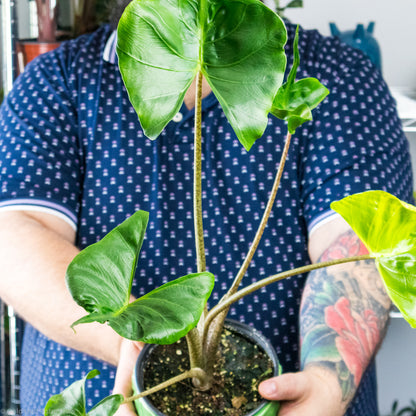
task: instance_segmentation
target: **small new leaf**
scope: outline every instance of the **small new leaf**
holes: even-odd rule
[[[124,399],[123,395],[113,395],[106,398],[96,405],[91,411],[87,413],[86,410],[85,384],[86,380],[93,378],[99,374],[98,370],[93,370],[88,373],[84,379],[76,381],[68,387],[61,393],[53,396],[49,399],[45,407],[44,412],[45,416],[97,416],[102,415],[111,416],[115,414]]]
[[[381,191],[370,191],[349,196],[331,204],[331,208],[338,213],[346,220],[357,235],[376,259],[376,264],[385,284],[389,296],[412,327],[416,327],[416,208],[398,199],[389,193]]]
[[[306,78],[295,82],[296,73],[300,62],[299,51],[298,46],[299,30],[297,27],[293,47],[294,58],[292,67],[287,80],[279,89],[274,99],[271,113],[278,118],[288,122],[288,129],[291,134],[300,126],[305,122],[312,120],[312,110],[317,107],[329,93],[328,89],[324,86],[315,78]]]

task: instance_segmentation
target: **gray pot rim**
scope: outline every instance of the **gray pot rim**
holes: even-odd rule
[[[260,346],[270,358],[273,364],[273,377],[280,375],[280,365],[276,351],[268,339],[255,328],[244,323],[227,318],[224,327],[241,335],[242,335]],[[138,374],[142,374],[145,363],[147,358],[158,345],[152,344],[146,344],[139,356],[134,368],[133,379],[138,393],[140,393],[144,390],[143,381],[143,377],[138,378]],[[149,410],[156,416],[167,416],[152,405],[153,404],[145,397],[141,399]],[[254,416],[270,402],[264,400],[258,407],[245,416]]]

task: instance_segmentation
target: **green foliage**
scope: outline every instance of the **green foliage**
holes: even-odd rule
[[[196,326],[214,285],[214,276],[209,273],[199,273],[188,275],[167,283],[142,297],[130,303],[131,288],[148,219],[148,212],[138,211],[109,233],[103,239],[80,252],[68,266],[66,279],[68,288],[75,301],[90,314],[75,322],[73,326],[83,323],[96,322],[107,323],[122,337],[139,341],[162,344],[175,342]]]
[[[78,304],[91,313],[102,314],[116,310],[122,305],[127,305],[130,299],[130,293],[139,255],[143,241],[148,220],[148,213],[144,211],[138,211],[110,232],[100,241],[87,247],[78,254],[70,264],[67,270],[66,281],[69,291]]]
[[[280,0],[274,0],[275,6],[277,12],[280,16],[284,17],[284,13],[286,9],[291,8],[299,8],[303,7],[303,0],[292,0],[288,2],[286,1],[282,2],[284,3],[283,6]]]
[[[258,0],[186,0],[179,2],[171,0],[134,0],[127,8],[119,24],[117,49],[120,69],[133,106],[136,110],[146,136],[155,139],[165,126],[179,110],[186,92],[199,71],[201,71],[221,104],[227,118],[244,147],[248,150],[263,133],[267,125],[267,119],[275,94],[282,83],[286,64],[284,49],[287,37],[283,21],[273,12]]]
[[[203,74],[220,103],[227,118],[243,146],[248,150],[266,129],[268,112],[288,122],[289,131],[293,133],[301,124],[312,119],[312,111],[327,95],[328,91],[317,79],[309,78],[295,82],[296,71],[299,65],[298,32],[294,44],[294,63],[286,83],[282,86],[286,63],[286,57],[283,49],[287,38],[285,26],[278,16],[257,0],[188,0],[181,2],[161,0],[134,0],[127,8],[119,24],[117,49],[120,69],[131,101],[137,113],[146,136],[154,140],[180,108],[186,93],[199,70]]]
[[[315,78],[306,78],[295,82],[296,73],[300,62],[298,43],[298,34],[299,28],[297,28],[293,47],[294,58],[293,65],[289,74],[287,82],[280,87],[275,97],[271,113],[280,119],[287,120],[288,124],[288,129],[290,133],[294,133],[297,128],[305,122],[312,120],[312,110],[318,106],[329,93],[328,89],[324,86]]]
[[[291,0],[293,1],[289,2],[285,8],[296,8],[303,7],[303,0]]]
[[[397,400],[395,400],[392,405],[392,408],[388,416],[416,416],[416,402],[413,400],[411,400],[411,404],[410,405],[403,408],[399,409],[399,405]]]
[[[93,370],[88,373],[84,379],[76,381],[67,388],[61,393],[53,396],[49,399],[44,410],[45,416],[99,416],[105,415],[110,416],[114,415],[124,400],[123,395],[113,395],[104,399],[95,406],[90,412],[86,412],[85,381],[92,378],[99,374],[98,370]]]
[[[371,254],[375,256],[378,269],[383,279],[389,295],[392,300],[412,327],[416,327],[416,208],[383,191],[370,191],[350,196],[331,204],[331,208],[340,214],[349,224],[368,249]]]

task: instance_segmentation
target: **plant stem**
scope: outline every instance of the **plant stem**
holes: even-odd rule
[[[206,337],[210,324],[215,318],[218,315],[226,309],[230,307],[230,305],[244,297],[265,286],[292,276],[309,272],[318,269],[345,263],[371,259],[376,258],[368,253],[367,255],[357,256],[340,259],[324,262],[311,264],[273,275],[254,283],[240,290],[219,304],[212,308],[206,318],[204,336]]]
[[[184,380],[188,378],[195,378],[199,380],[205,380],[206,374],[202,369],[198,368],[194,368],[183,373],[153,387],[143,392],[125,399],[123,404],[129,403],[141,398],[145,397],[156,392],[166,388],[174,384]]]
[[[186,339],[188,348],[188,352],[190,363],[191,368],[199,368],[197,367],[204,368],[205,366],[205,359],[203,351],[202,342],[201,332],[198,328],[194,328],[186,334]]]
[[[287,132],[286,140],[274,182],[265,211],[255,236],[248,253],[235,279],[226,296],[228,297],[237,292],[239,286],[243,278],[246,273],[256,251],[267,224],[271,212],[275,201],[276,196],[281,180],[290,145],[292,135]]]
[[[257,249],[265,229],[273,207],[282,176],[290,145],[292,135],[288,131],[286,138],[284,148],[280,160],[279,165],[268,201],[261,221],[257,230],[256,234],[242,265],[234,280],[233,284],[219,303],[220,305],[224,302],[237,291],[240,284],[247,271]],[[220,338],[224,322],[228,313],[228,308],[225,308],[217,315],[215,320],[209,322],[205,321],[203,336],[203,343],[205,351],[205,356],[208,363],[214,357]]]
[[[194,221],[195,243],[197,262],[197,272],[204,272],[206,269],[206,263],[204,242],[203,227],[202,202],[202,148],[201,137],[202,113],[201,109],[202,97],[202,73],[199,71],[196,78],[195,107],[194,144],[194,192],[193,199]],[[205,358],[203,353],[202,340],[201,335],[204,327],[205,317],[208,313],[206,305],[204,311],[201,317],[197,328],[192,329],[186,336],[191,368],[201,367],[205,368]]]
[[[197,272],[204,272],[206,269],[206,264],[204,242],[203,220],[202,207],[202,159],[201,127],[202,121],[202,113],[201,109],[202,97],[202,81],[203,77],[201,72],[199,71],[196,78],[195,118],[194,133],[194,213],[195,240],[197,261]]]

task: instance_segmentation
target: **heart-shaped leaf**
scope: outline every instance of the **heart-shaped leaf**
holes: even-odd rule
[[[211,273],[203,272],[185,276],[172,281],[165,284],[127,305],[122,305],[117,309],[104,314],[97,314],[93,313],[82,318],[73,324],[73,326],[83,323],[98,322],[106,322],[122,337],[134,340],[157,344],[172,344],[187,334],[198,322],[214,286],[215,278]]]
[[[389,295],[395,304],[412,327],[416,327],[416,208],[383,191],[370,191],[350,196],[331,204],[331,208],[340,214],[348,223],[376,259],[376,264],[383,279]]]
[[[295,82],[296,73],[300,62],[298,43],[298,29],[297,27],[293,48],[294,58],[293,65],[289,74],[287,82],[280,87],[275,97],[271,113],[278,118],[288,122],[288,131],[293,134],[297,128],[305,122],[312,120],[312,110],[318,106],[329,93],[328,89],[324,86],[315,78],[306,78]]]
[[[87,247],[78,254],[69,265],[66,274],[66,282],[73,299],[88,312],[98,315],[105,315],[128,305],[130,298],[131,288],[148,220],[148,213],[144,211],[137,211],[109,233],[100,241]]]
[[[104,399],[93,408],[90,412],[86,412],[85,381],[92,378],[99,374],[98,370],[93,370],[87,374],[85,378],[74,382],[61,393],[53,396],[49,399],[44,410],[45,416],[97,416],[101,415],[110,416],[114,415],[123,401],[124,401],[124,397],[120,394],[110,396]]]
[[[131,288],[148,220],[148,212],[138,211],[114,229],[98,242],[86,248],[77,255],[67,269],[66,280],[70,292],[75,301],[90,314],[74,322],[73,326],[83,323],[98,322],[103,323],[107,322],[122,337],[140,341],[163,344],[173,343],[183,336],[197,324],[214,285],[214,276],[207,272],[188,275],[167,283],[142,297],[130,303]]]
[[[132,103],[137,112],[145,134],[152,139],[156,138],[181,107],[185,94],[197,73],[201,71],[220,103],[228,120],[247,151],[263,133],[267,125],[267,118],[275,95],[283,80],[286,63],[284,48],[287,38],[286,29],[282,20],[272,11],[258,0],[133,0],[126,9],[119,23],[117,51],[121,73]]]

